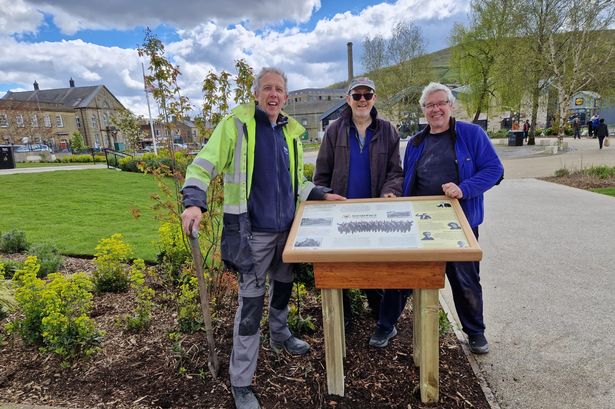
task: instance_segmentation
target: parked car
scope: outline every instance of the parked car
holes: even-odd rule
[[[52,149],[48,146],[44,144],[31,144],[29,145],[22,145],[15,149],[15,152],[47,152],[52,153]]]

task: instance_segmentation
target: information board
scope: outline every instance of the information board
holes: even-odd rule
[[[382,199],[363,199],[340,201],[309,201],[301,204],[291,230],[284,253],[284,260],[288,262],[391,261],[422,261],[426,260],[467,261],[479,259],[482,254],[458,201],[444,196],[427,196],[421,197]]]

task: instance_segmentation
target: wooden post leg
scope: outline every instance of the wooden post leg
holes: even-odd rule
[[[339,301],[337,309],[338,315],[339,315],[338,320],[340,324],[340,329],[342,344],[343,357],[345,360],[346,356],[346,352],[345,331],[344,319],[343,294],[343,290],[340,290],[339,293],[339,298],[338,296]]]
[[[412,295],[413,322],[413,352],[412,352],[414,364],[416,367],[420,367],[420,350],[421,346],[420,342],[421,324],[421,313],[420,315],[421,307],[420,299],[421,294],[421,290],[415,289]]]
[[[424,289],[418,291],[421,293],[420,298],[420,316],[420,381],[421,399],[422,403],[433,402],[439,401],[439,330],[438,324],[439,306],[438,289]]]
[[[342,289],[322,289],[321,292],[323,319],[327,381],[328,393],[341,396],[344,396],[344,382],[343,357],[345,353],[343,349],[344,344],[343,337],[344,328],[343,324]]]

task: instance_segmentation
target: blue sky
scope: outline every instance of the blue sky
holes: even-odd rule
[[[180,86],[196,106],[200,104],[202,80],[209,71],[233,70],[233,61],[243,57],[254,69],[273,64],[281,68],[288,74],[290,90],[324,86],[347,79],[346,43],[351,40],[354,45],[354,74],[362,73],[361,60],[363,39],[376,35],[390,36],[392,27],[398,22],[411,22],[422,30],[427,52],[447,47],[452,24],[467,22],[468,2],[451,0],[398,0],[394,1],[342,0],[232,0],[182,0],[171,5],[168,0],[83,2],[79,0],[0,0],[0,40],[3,44],[0,54],[0,92],[30,90],[35,79],[42,89],[66,87],[70,77],[80,86],[104,84],[129,108],[139,115],[146,112],[145,99],[142,90],[141,65],[135,49],[143,40],[145,26],[149,26],[165,44],[167,55],[182,71]]]

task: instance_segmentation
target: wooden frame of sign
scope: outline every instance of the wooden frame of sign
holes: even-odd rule
[[[387,199],[361,199],[342,201],[311,201],[300,204],[283,253],[284,262],[309,262],[314,264],[315,287],[321,289],[328,393],[344,396],[344,380],[343,361],[346,351],[343,316],[342,289],[351,288],[415,288],[413,295],[413,363],[420,368],[420,389],[422,402],[437,402],[439,398],[439,336],[438,331],[439,289],[444,287],[445,266],[447,261],[479,261],[482,257],[482,253],[458,201],[444,196],[425,196]]]

